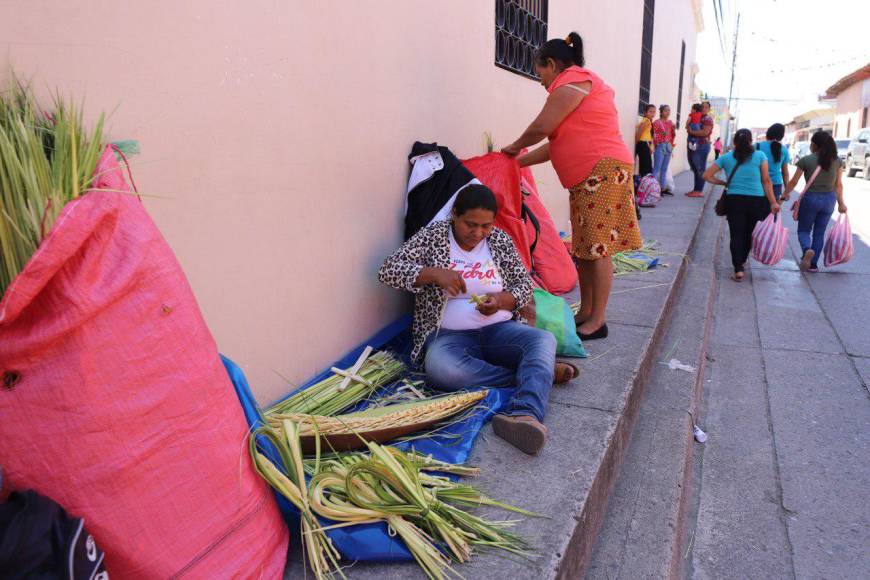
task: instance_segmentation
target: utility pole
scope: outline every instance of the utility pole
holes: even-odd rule
[[[737,43],[739,34],[740,14],[738,11],[733,44],[732,55],[731,75],[728,102],[728,112],[727,129],[725,137],[725,147],[726,149],[731,145],[733,129],[732,128],[732,118],[734,118],[734,114],[732,113],[733,91],[736,64],[737,48]]]

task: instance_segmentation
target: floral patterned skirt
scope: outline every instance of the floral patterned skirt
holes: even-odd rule
[[[593,260],[624,251],[642,248],[642,240],[636,213],[632,177],[633,166],[608,157],[597,162],[589,177],[570,189],[570,209],[572,229],[572,256],[584,260]]]

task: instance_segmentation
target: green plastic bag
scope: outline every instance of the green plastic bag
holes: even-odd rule
[[[588,356],[577,333],[572,310],[565,300],[542,289],[535,288],[534,292],[536,316],[535,327],[551,332],[557,338],[557,355],[565,357],[573,357],[584,358]]]

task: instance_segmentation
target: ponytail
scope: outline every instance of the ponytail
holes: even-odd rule
[[[774,162],[778,164],[781,162],[782,148],[782,144],[779,142],[784,138],[785,132],[785,128],[783,124],[775,123],[768,128],[766,134],[766,138],[770,143],[771,152],[774,158]]]
[[[562,70],[574,65],[582,67],[585,65],[585,58],[582,37],[576,32],[572,32],[564,39],[552,39],[546,42],[535,54],[535,59],[538,65],[545,66],[548,60],[551,59],[556,63],[558,69]]]
[[[826,171],[830,170],[835,160],[838,160],[838,153],[836,143],[830,133],[823,131],[818,131],[811,137],[811,143],[816,145],[816,153],[818,158],[818,162],[822,169]]]
[[[573,50],[573,56],[574,64],[580,67],[584,67],[585,63],[584,49],[582,37],[576,32],[571,32],[568,36],[566,40]]]
[[[734,144],[734,149],[733,154],[736,161],[740,163],[750,158],[754,154],[754,150],[752,146],[752,135],[750,129],[739,129],[735,134],[733,142]]]

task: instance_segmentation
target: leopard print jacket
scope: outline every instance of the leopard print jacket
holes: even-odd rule
[[[421,362],[423,346],[429,335],[439,327],[447,297],[444,291],[435,284],[415,288],[414,283],[424,267],[450,268],[449,221],[438,221],[420,230],[384,261],[378,273],[379,280],[386,285],[397,289],[409,291],[415,295],[414,319],[412,328],[413,344],[411,358],[417,365]],[[488,243],[505,290],[514,296],[516,303],[514,318],[522,321],[517,311],[530,302],[533,296],[532,281],[509,235],[499,228],[493,228]]]

